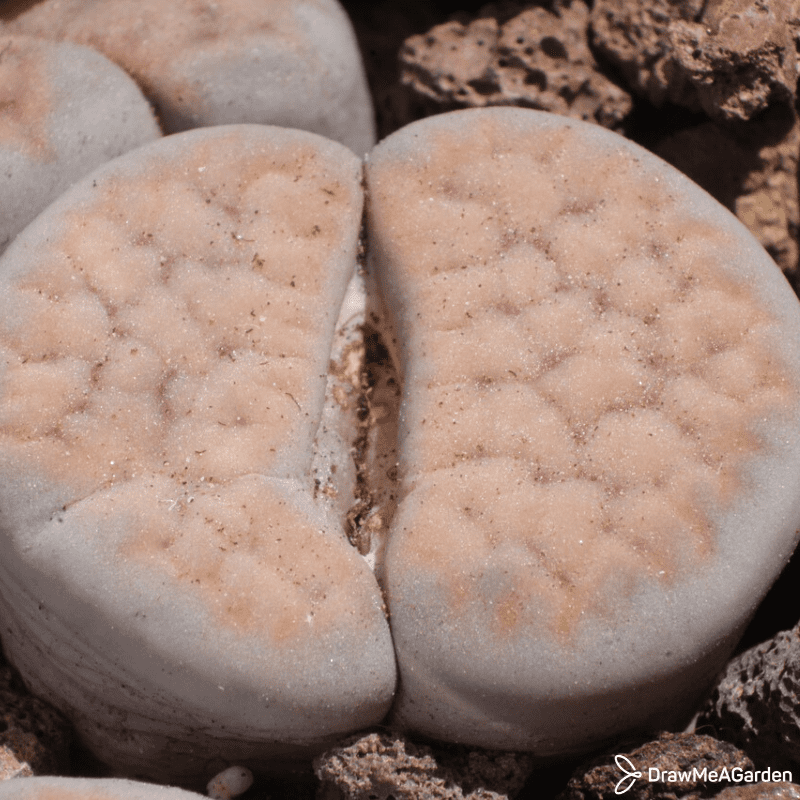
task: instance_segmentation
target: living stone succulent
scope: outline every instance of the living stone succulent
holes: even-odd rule
[[[0,782],[0,799],[5,800],[198,800],[204,796],[178,788],[122,779],[87,779],[52,777],[30,777]]]
[[[125,774],[189,783],[233,763],[256,771],[306,760],[340,735],[387,719],[415,733],[474,745],[527,750],[545,760],[588,750],[631,730],[680,725],[731,651],[742,628],[795,546],[800,505],[800,308],[784,277],[746,230],[711,198],[654,156],[604,129],[534,111],[495,108],[449,113],[406,127],[373,150],[365,167],[348,149],[310,133],[260,126],[225,126],[170,136],[102,167],[63,196],[19,236],[0,261],[0,588],[6,652],[33,688],[66,712],[97,755]],[[345,538],[346,510],[355,503],[352,404],[337,401],[328,364],[359,248],[364,178],[366,251],[384,313],[384,332],[400,373],[397,509],[382,545],[364,559]],[[360,479],[378,495],[388,478],[364,463]]]
[[[149,104],[133,80],[121,69],[99,53],[87,47],[0,33],[0,253],[13,237],[74,182],[101,164],[162,135]]]
[[[337,0],[169,0],[44,0],[7,25],[8,31],[87,45],[97,50],[126,70],[136,80],[155,107],[164,130],[171,133],[197,127],[237,123],[271,124],[309,130],[343,143],[362,156],[376,141],[372,107],[361,57],[349,19]]]

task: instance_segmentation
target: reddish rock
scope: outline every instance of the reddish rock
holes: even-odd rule
[[[623,749],[600,757],[577,769],[557,800],[600,800],[614,796],[616,790],[624,791],[627,800],[674,800],[677,796],[684,800],[694,800],[713,796],[728,784],[717,782],[704,783],[694,779],[671,782],[648,780],[648,770],[657,768],[661,774],[671,772],[713,771],[740,769],[744,771],[753,770],[753,764],[745,754],[727,742],[722,742],[706,735],[662,733],[658,738],[634,749]],[[627,777],[615,761],[615,756],[621,756],[643,775]],[[631,782],[630,788],[624,789]]]
[[[736,785],[725,789],[716,796],[715,800],[797,800],[800,796],[800,786],[792,783],[779,782],[777,783],[761,783],[750,785]]]
[[[668,101],[696,110],[702,110],[716,120],[750,119],[774,101],[790,104],[795,100],[798,75],[796,43],[800,21],[800,3],[796,0],[765,0],[755,3],[744,0],[719,0],[706,3],[697,0],[597,0],[592,11],[591,24],[595,44],[620,70],[632,88],[658,106]]]
[[[759,767],[782,770],[789,769],[800,775],[800,624],[791,630],[781,632],[771,639],[746,651],[731,661],[718,682],[701,715],[698,725],[707,725],[721,737],[735,744],[746,752]]]
[[[12,778],[21,777],[29,777],[33,775],[32,769],[29,764],[19,759],[13,750],[5,745],[0,745],[0,781],[4,781]]]
[[[351,739],[315,760],[314,770],[322,785],[318,794],[319,800],[455,800],[504,800],[515,795],[522,787],[532,767],[531,756],[476,750],[454,749],[448,752],[437,752],[430,748],[412,743],[398,734],[371,733],[360,738]]]
[[[400,51],[402,81],[419,95],[429,100],[432,112],[461,108],[497,105],[515,105],[550,111],[616,128],[631,109],[631,97],[601,73],[588,45],[589,9],[581,0],[565,0],[555,4],[553,10],[537,7],[529,8],[501,23],[502,16],[488,8],[468,24],[452,21],[433,27],[427,34],[409,37]]]

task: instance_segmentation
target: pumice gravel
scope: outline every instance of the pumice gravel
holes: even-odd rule
[[[311,133],[263,126],[225,126],[175,134],[106,164],[64,195],[19,236],[0,261],[0,590],[5,650],[32,688],[66,713],[95,754],[121,774],[201,787],[230,763],[257,772],[305,763],[339,737],[382,721],[435,739],[530,752],[544,761],[591,750],[624,733],[683,725],[796,544],[800,513],[800,306],[778,268],[734,217],[679,173],[639,147],[599,127],[529,110],[496,108],[448,113],[405,127],[373,149],[364,163],[343,146]],[[333,384],[340,334],[356,347],[352,321],[365,301],[355,262],[364,245],[372,321],[397,364],[399,430],[394,468],[381,451],[355,475],[351,445],[358,433],[353,406]],[[374,545],[364,557],[347,540],[348,508],[367,497],[391,498],[398,510],[372,508]]]

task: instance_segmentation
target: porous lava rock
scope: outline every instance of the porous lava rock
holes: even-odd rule
[[[798,226],[800,222],[800,210],[798,206],[798,156],[800,152],[800,126],[795,112],[782,106],[773,106],[756,120],[736,125],[721,125],[711,121],[684,129],[661,140],[654,148],[654,152],[672,164],[705,189],[737,216],[748,228],[781,268],[794,278],[798,267]]]
[[[15,753],[18,747],[10,748],[5,745],[0,746],[0,781],[4,781],[16,777],[27,777],[33,775],[32,769],[27,762],[19,760]]]
[[[618,68],[631,88],[658,106],[668,102],[703,111],[715,120],[749,120],[774,102],[790,105],[794,102],[798,77],[797,38],[800,27],[800,6],[796,0],[765,0],[753,3],[748,0],[724,0],[707,3],[697,0],[596,0],[591,13],[592,40],[600,52]]]
[[[134,82],[122,69],[93,49],[69,43],[59,43],[5,33],[0,28],[0,254],[18,232],[74,182],[103,163],[141,145],[160,137],[161,133],[150,105]]]
[[[762,782],[757,784],[747,785],[735,785],[724,789],[714,797],[718,800],[798,800],[800,796],[800,785],[787,782]]]
[[[713,797],[729,784],[725,782],[705,783],[695,778],[694,771],[731,770],[753,771],[753,764],[745,754],[729,743],[720,741],[708,735],[661,733],[658,738],[634,748],[621,747],[613,753],[599,757],[576,770],[557,800],[604,800],[621,792],[633,800],[673,800],[677,797],[688,800]],[[651,768],[659,770],[659,774],[672,772],[691,773],[689,778],[677,781],[648,780],[646,771]],[[633,769],[642,773],[638,778],[628,777],[614,758],[619,755],[627,759],[620,764],[627,770]]]
[[[698,726],[708,725],[720,737],[734,743],[748,754],[759,767],[794,770],[794,774],[800,774],[800,625],[791,630],[781,632],[770,640],[751,648],[730,661],[716,685],[698,720]]]
[[[500,105],[514,105],[544,110],[617,128],[632,108],[630,96],[601,73],[588,46],[589,9],[582,0],[563,0],[551,8],[533,7],[525,9],[503,22],[487,12],[466,24],[456,20],[436,26],[426,33],[409,37],[399,52],[402,81],[420,96],[427,98],[430,113],[460,108]]]
[[[198,3],[193,0],[136,0],[44,0],[9,23],[6,30],[52,39],[65,40],[93,47],[124,68],[139,84],[156,109],[164,130],[170,133],[203,126],[238,123],[268,124],[309,130],[341,142],[362,156],[372,145],[375,137],[373,113],[362,62],[350,21],[337,0],[222,0]]]
[[[505,800],[518,794],[532,768],[532,759],[528,755],[473,750],[443,755],[442,750],[414,743],[398,733],[373,733],[344,742],[314,761],[315,774],[321,782],[317,800]]]

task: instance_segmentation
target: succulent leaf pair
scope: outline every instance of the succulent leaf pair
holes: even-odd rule
[[[590,749],[627,730],[680,724],[725,660],[743,627],[794,547],[800,510],[800,318],[797,301],[779,271],[739,222],[687,179],[638,147],[603,129],[532,111],[490,109],[442,115],[407,127],[376,146],[364,163],[344,147],[312,133],[262,126],[226,126],[174,134],[109,163],[70,190],[19,236],[0,262],[0,547],[0,588],[7,652],[33,688],[64,710],[100,757],[131,775],[188,782],[216,759],[261,769],[305,759],[342,735],[384,720],[435,738],[558,757]],[[359,420],[328,366],[353,340],[352,311],[339,313],[356,269],[364,204],[369,299],[400,372],[397,510],[370,564],[345,538],[346,509],[356,503],[351,448]],[[368,489],[383,480],[372,461],[360,465]]]

